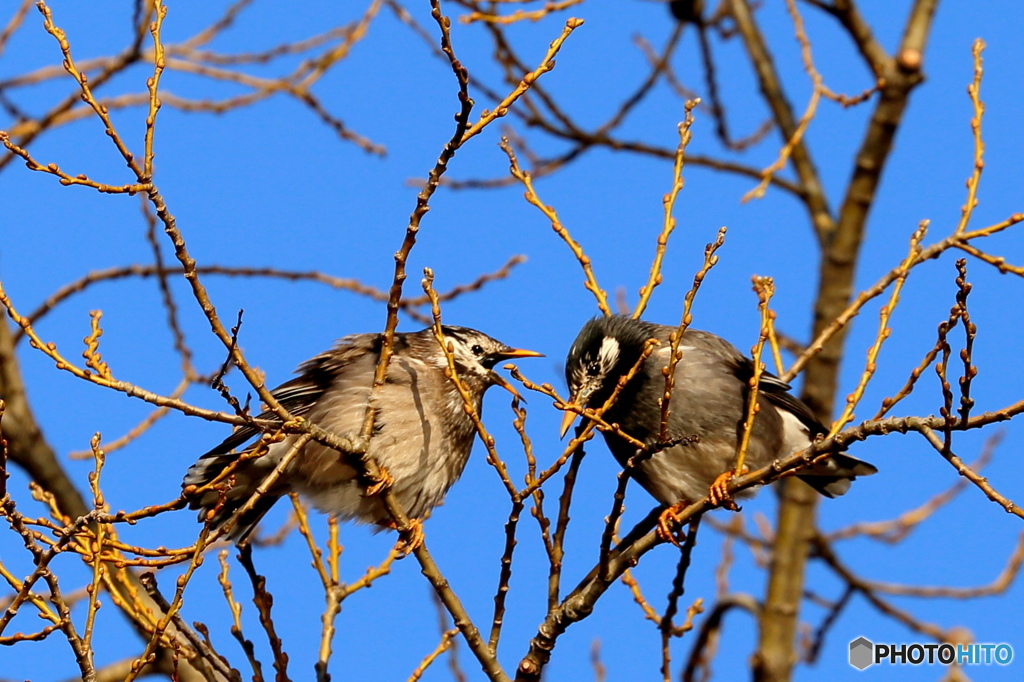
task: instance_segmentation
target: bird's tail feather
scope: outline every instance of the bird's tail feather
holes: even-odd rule
[[[826,497],[833,498],[845,494],[849,489],[853,480],[860,476],[867,476],[877,473],[877,468],[871,464],[842,453],[837,453],[799,473],[798,477],[807,483],[819,493]]]
[[[236,518],[231,528],[227,534],[227,538],[237,543],[245,542],[265,515],[282,496],[277,494],[264,494],[249,509]],[[224,526],[249,501],[249,496],[228,502],[215,511],[210,523],[212,529],[218,529]],[[205,521],[210,509],[204,508],[200,511],[200,520]]]
[[[254,495],[262,477],[258,469],[249,462],[241,462],[222,482],[209,489],[195,495],[189,501],[189,508],[199,510],[199,520],[203,523],[209,522],[211,530],[217,531],[226,524],[245,506]],[[225,469],[236,462],[241,453],[230,452],[205,455],[190,467],[182,483],[183,487],[194,486],[198,488],[211,484],[224,473]],[[226,537],[236,542],[244,542],[265,515],[281,496],[280,492],[268,491],[234,521]]]
[[[240,453],[230,453],[213,455],[208,453],[204,455],[189,468],[182,483],[182,487],[193,485],[197,487],[205,486],[215,480],[224,470],[228,466],[237,460]],[[191,508],[196,508],[194,500]]]

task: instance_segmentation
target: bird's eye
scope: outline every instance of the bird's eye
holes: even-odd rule
[[[478,344],[474,344],[471,349],[474,355],[478,356],[483,355],[484,349]]]
[[[591,362],[587,367],[587,374],[592,377],[599,375],[600,371],[600,365],[596,362]]]

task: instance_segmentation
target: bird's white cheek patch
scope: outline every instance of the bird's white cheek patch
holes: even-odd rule
[[[616,339],[606,336],[603,340],[598,353],[598,358],[599,362],[603,368],[608,369],[614,367],[618,360],[620,352],[620,344]]]

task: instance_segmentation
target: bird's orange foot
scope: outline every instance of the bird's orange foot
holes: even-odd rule
[[[711,485],[709,491],[709,498],[712,504],[734,511],[739,510],[727,488],[729,481],[736,476],[745,474],[749,472],[749,468],[745,464],[738,473],[731,470],[720,474]]]
[[[410,519],[409,524],[408,536],[403,539],[403,544],[399,558],[404,558],[423,545],[424,537],[423,523],[421,519]]]
[[[366,488],[365,495],[367,497],[378,495],[386,489],[392,487],[395,481],[388,471],[383,467],[379,467],[379,471],[380,477],[378,481],[372,485]]]
[[[657,522],[657,533],[662,540],[670,542],[677,547],[681,547],[681,542],[685,540],[686,536],[682,529],[681,524],[680,513],[688,506],[688,502],[684,500],[670,506],[661,513]]]
[[[425,536],[423,529],[423,519],[409,519],[408,537],[401,539],[400,553],[398,559],[404,558],[415,551],[423,544]],[[392,530],[397,530],[397,527],[393,519],[389,519],[378,521],[379,525]]]

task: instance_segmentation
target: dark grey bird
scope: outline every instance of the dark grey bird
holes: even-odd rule
[[[674,373],[674,385],[669,406],[667,442],[680,442],[658,452],[637,466],[632,476],[662,504],[679,509],[706,496],[718,477],[734,467],[745,420],[754,363],[724,339],[704,331],[686,329],[680,342],[681,356]],[[665,369],[671,357],[670,335],[676,328],[621,316],[596,317],[585,324],[569,352],[565,368],[572,406],[601,407],[612,394],[618,381],[640,360],[645,343],[651,338],[660,342],[602,417],[606,423],[618,424],[623,432],[651,447],[659,444],[662,410],[659,402],[665,391]],[[766,371],[760,377],[758,393],[760,409],[755,418],[746,455],[748,466],[759,469],[775,460],[807,448],[816,436],[828,432],[804,403],[789,393],[790,386]],[[845,493],[855,477],[877,473],[875,466],[838,452],[798,474],[821,495],[831,498]],[[623,467],[639,450],[617,434],[605,432],[606,444]],[[567,410],[562,427],[563,437],[577,414]]]
[[[458,389],[445,374],[449,364],[431,328],[416,332],[395,334],[393,350],[384,385],[372,394],[376,417],[367,452],[388,474],[393,492],[410,519],[421,520],[442,501],[465,467],[476,433]],[[243,426],[197,461],[188,471],[182,485],[191,497],[190,506],[215,529],[229,524],[228,536],[243,543],[266,512],[280,497],[295,491],[307,497],[317,509],[345,520],[388,526],[391,520],[378,496],[367,495],[354,468],[345,463],[337,451],[313,441],[307,443],[261,498],[235,518],[295,442],[295,434],[271,445],[265,455],[251,457],[259,441],[238,453],[235,449],[261,434],[256,426]],[[299,366],[298,376],[271,391],[286,410],[342,437],[358,437],[364,421],[383,338],[381,334],[361,334],[344,337],[334,347]],[[496,384],[516,392],[493,368],[501,360],[542,355],[531,351],[513,348],[474,329],[454,326],[442,326],[446,345],[450,344],[457,372],[479,413],[485,390]],[[263,419],[279,419],[268,410],[258,416]]]

